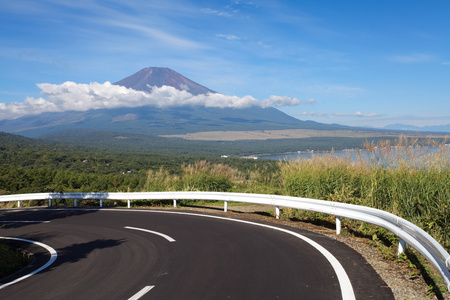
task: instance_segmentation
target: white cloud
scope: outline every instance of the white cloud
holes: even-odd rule
[[[324,117],[328,116],[328,114],[323,112],[302,112],[302,116],[315,116]]]
[[[59,112],[71,110],[80,111],[95,109],[126,107],[155,106],[162,108],[166,107],[187,106],[199,106],[223,108],[235,108],[237,109],[254,107],[289,106],[299,105],[302,101],[298,99],[285,96],[273,96],[261,101],[249,95],[242,97],[225,95],[217,93],[194,95],[185,90],[181,91],[169,86],[153,87],[150,93],[130,89],[122,86],[114,85],[109,82],[102,83],[79,84],[69,81],[59,85],[55,84],[43,83],[37,85],[41,90],[42,97],[37,98],[27,97],[24,102],[0,103],[0,119],[11,119],[26,115],[34,115],[46,112]]]
[[[292,98],[287,96],[279,96],[271,95],[269,98],[262,101],[262,106],[265,107],[275,106],[279,107],[284,106],[295,106],[301,103],[302,101],[296,98]]]
[[[337,117],[356,117],[367,118],[378,117],[381,115],[377,113],[371,113],[363,114],[362,112],[358,111],[354,113],[333,113],[330,115]],[[328,117],[328,114],[324,112],[307,112],[305,111],[301,113],[302,116],[306,116],[323,117]],[[308,99],[307,103],[309,101]]]
[[[366,117],[368,118],[381,116],[377,113],[373,113],[363,114],[362,112],[358,111],[356,112],[351,114],[345,113],[333,113],[333,116],[344,117]]]

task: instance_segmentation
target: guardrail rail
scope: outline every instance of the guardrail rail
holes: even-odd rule
[[[439,273],[446,283],[448,291],[450,291],[450,255],[438,242],[422,229],[408,221],[388,212],[368,207],[336,202],[305,198],[286,196],[262,194],[216,192],[132,192],[128,193],[105,192],[101,193],[38,193],[7,195],[0,196],[0,202],[17,201],[17,206],[21,207],[21,201],[40,200],[49,200],[49,206],[52,206],[52,200],[63,199],[73,199],[75,208],[78,200],[100,200],[99,206],[103,207],[103,200],[126,200],[129,208],[132,200],[173,200],[175,208],[177,200],[207,200],[224,201],[224,211],[227,211],[227,201],[271,205],[275,207],[276,218],[279,218],[280,207],[286,207],[328,214],[336,217],[336,234],[340,233],[341,218],[347,218],[365,222],[383,227],[397,235],[400,240],[398,254],[402,253],[407,244],[416,250],[428,260]]]

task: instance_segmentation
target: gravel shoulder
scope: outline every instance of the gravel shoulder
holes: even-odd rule
[[[375,248],[369,245],[370,241],[366,238],[362,238],[348,235],[336,235],[335,229],[332,229],[308,223],[277,219],[270,215],[270,212],[274,212],[274,206],[258,205],[234,205],[228,207],[228,211],[224,212],[222,206],[184,206],[180,209],[187,210],[192,210],[221,215],[233,218],[253,220],[294,227],[318,233],[346,244],[362,255],[366,260],[375,270],[391,289],[394,295],[395,299],[401,300],[412,299],[410,300],[423,299],[450,299],[450,292],[442,293],[442,297],[434,295],[428,295],[429,290],[428,286],[423,277],[411,278],[406,267],[397,262],[384,260],[380,252]]]

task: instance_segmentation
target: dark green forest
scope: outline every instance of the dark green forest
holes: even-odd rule
[[[140,151],[108,150],[104,148],[69,145],[48,141],[28,138],[4,133],[0,133],[0,194],[7,194],[41,192],[65,192],[78,191],[82,192],[121,191],[142,191],[147,177],[147,171],[152,170],[157,171],[163,169],[171,174],[181,174],[183,164],[189,164],[203,160],[207,160],[212,163],[222,163],[243,171],[261,168],[268,166],[275,169],[275,163],[271,161],[245,159],[236,157],[222,158],[218,155],[168,155]]]

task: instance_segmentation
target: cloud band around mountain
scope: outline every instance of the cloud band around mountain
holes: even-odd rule
[[[34,115],[46,112],[59,112],[71,110],[78,111],[85,111],[93,109],[99,109],[125,107],[153,106],[163,108],[167,107],[188,106],[199,106],[223,108],[234,108],[238,109],[254,107],[269,107],[294,106],[303,102],[299,99],[285,96],[273,96],[261,101],[249,95],[242,97],[225,95],[216,93],[193,95],[186,91],[179,90],[171,86],[153,87],[149,93],[111,84],[111,82],[83,84],[68,81],[58,85],[54,84],[44,83],[36,84],[41,90],[42,97],[37,98],[27,97],[24,102],[15,102],[8,104],[0,103],[0,119],[11,119],[26,115]],[[313,103],[312,98],[305,103]]]

